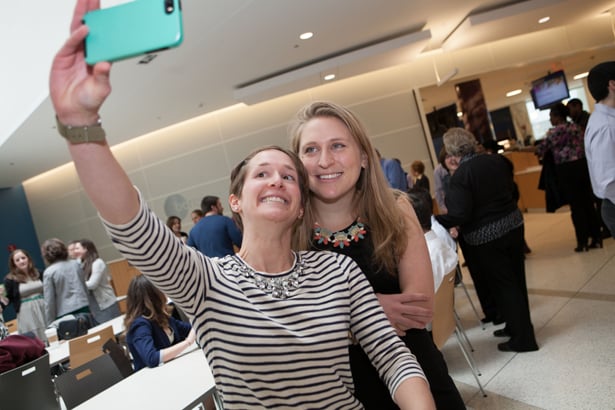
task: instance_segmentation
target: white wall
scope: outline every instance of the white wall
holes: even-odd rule
[[[191,229],[190,210],[200,207],[202,196],[213,194],[227,199],[230,171],[251,149],[267,144],[289,146],[287,132],[290,121],[299,108],[312,100],[325,99],[349,106],[363,121],[375,145],[385,157],[398,157],[406,169],[414,159],[428,160],[430,156],[420,121],[419,111],[413,98],[408,69],[392,68],[315,88],[252,106],[238,105],[167,128],[114,147],[114,152],[155,213],[164,221],[170,213],[182,217],[183,231]],[[29,180],[24,185],[39,240],[56,237],[65,241],[88,237],[95,242],[102,257],[108,261],[121,258],[108,239],[93,207],[81,188],[72,163]],[[223,199],[227,215],[228,207]]]

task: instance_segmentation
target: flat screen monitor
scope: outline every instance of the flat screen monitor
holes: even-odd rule
[[[566,99],[570,96],[564,71],[560,70],[549,74],[532,82],[531,95],[536,109],[541,110],[549,108],[553,105]]]

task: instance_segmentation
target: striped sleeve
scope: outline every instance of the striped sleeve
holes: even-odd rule
[[[146,275],[156,286],[191,316],[196,313],[196,301],[204,299],[206,290],[209,286],[212,267],[211,261],[193,248],[186,246],[148,209],[139,192],[140,209],[137,215],[129,222],[119,225],[112,224],[101,218],[106,229],[118,251],[142,273]]]

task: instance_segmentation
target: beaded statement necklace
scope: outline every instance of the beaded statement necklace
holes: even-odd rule
[[[234,256],[237,262],[237,268],[244,277],[250,280],[260,289],[266,293],[270,294],[277,299],[285,299],[291,296],[291,292],[299,288],[301,275],[303,276],[305,265],[304,261],[299,254],[293,253],[295,256],[295,263],[291,271],[284,275],[269,277],[264,276],[255,271],[250,267],[238,256]]]
[[[363,239],[366,232],[365,226],[358,217],[356,221],[347,229],[342,231],[332,232],[322,227],[317,223],[314,224],[313,231],[313,240],[317,243],[327,245],[330,243],[335,247],[342,249],[349,246],[353,242],[357,242],[361,239]]]

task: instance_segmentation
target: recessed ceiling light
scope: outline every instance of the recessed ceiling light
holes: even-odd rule
[[[302,34],[298,37],[302,40],[306,40],[312,38],[314,34],[311,32],[306,32]]]
[[[588,76],[589,72],[583,72],[578,74],[573,77],[574,80],[578,80],[584,78],[586,78]]]
[[[507,92],[506,95],[508,97],[510,97],[518,95],[522,93],[522,91],[521,89],[518,89]]]
[[[539,24],[543,24],[548,22],[550,19],[549,15],[544,17],[540,18],[538,21]]]
[[[323,77],[323,78],[325,81],[329,81],[334,79],[336,77],[335,74],[328,74]]]

